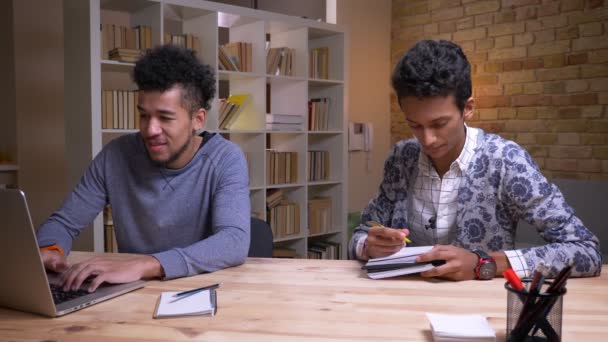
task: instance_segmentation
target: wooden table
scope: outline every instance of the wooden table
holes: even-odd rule
[[[498,341],[504,340],[506,321],[506,291],[503,287],[504,280],[455,282],[422,279],[415,276],[370,281],[360,269],[360,263],[352,261],[266,259],[248,259],[245,265],[218,272],[164,282],[151,280],[145,288],[55,319],[0,308],[0,340],[55,341],[156,341],[160,340],[183,341],[199,340],[210,341],[349,341],[357,340],[374,341],[433,341],[425,312],[450,313],[477,313],[486,316],[497,333]],[[563,341],[605,341],[608,334],[608,268],[604,267],[602,277],[569,280],[564,301]],[[151,315],[161,291],[189,289],[217,282],[223,283],[218,291],[218,315],[214,317],[201,316],[154,320]],[[72,261],[88,257],[93,253],[72,253]]]

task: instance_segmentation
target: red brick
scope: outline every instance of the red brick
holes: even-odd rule
[[[600,77],[608,77],[608,64],[595,64],[591,65],[582,65],[581,68],[581,77],[583,78]]]
[[[536,144],[535,134],[531,133],[518,133],[515,141],[521,145],[530,144]]]
[[[516,15],[515,11],[511,10],[507,10],[509,11],[503,11],[496,13],[496,17],[495,18],[496,24],[509,23],[514,22],[515,20]]]
[[[540,19],[541,24],[543,29],[557,28],[566,26],[568,24],[568,20],[566,16],[565,16],[561,14],[560,15],[545,17]]]
[[[456,31],[456,21],[442,21],[444,22],[439,22],[439,33],[452,33]]]
[[[588,132],[591,133],[604,133],[604,134],[608,133],[608,120],[590,120],[589,123],[589,127]]]
[[[560,13],[559,10],[560,2],[558,1],[554,1],[550,3],[545,3],[541,6],[538,7],[538,17],[551,16],[556,15]]]
[[[516,14],[516,21],[522,21],[536,19],[538,16],[536,7],[522,7],[524,8],[519,8],[515,10]]]
[[[503,107],[508,106],[508,97],[502,96],[481,96],[477,98],[477,107],[480,108],[488,108]]]
[[[512,119],[516,117],[516,109],[514,108],[499,108],[498,111],[498,118],[502,120],[505,119]]]
[[[465,17],[467,18],[459,19],[457,22],[457,27],[456,25],[457,30],[459,30],[472,29],[474,26],[474,17]]]
[[[590,158],[592,154],[592,147],[588,146],[552,146],[549,150],[549,156],[553,158]]]
[[[543,83],[539,82],[535,82],[531,83],[524,83],[523,86],[523,94],[529,95],[536,94],[541,94],[543,91]]]
[[[594,36],[601,35],[603,32],[603,27],[601,22],[594,22],[590,23],[587,23],[579,25],[580,35],[583,36]]]
[[[460,6],[461,2],[460,0],[431,0],[430,3],[430,8],[431,10],[435,10],[441,8],[448,8]],[[423,1],[426,2],[430,2],[428,1]],[[410,1],[412,0],[407,0]]]
[[[579,145],[580,143],[580,134],[578,133],[559,133],[558,136],[558,144],[561,145]]]
[[[512,48],[501,49],[489,50],[489,59],[492,60],[508,59],[525,58],[527,54],[526,47],[516,47]]]
[[[477,28],[468,30],[464,30],[454,33],[454,38],[453,36],[454,41],[460,41],[473,40],[486,38],[486,28],[482,27],[481,28]]]
[[[604,145],[608,144],[608,135],[599,133],[584,133],[580,135],[580,143],[583,145]]]
[[[492,74],[493,75],[481,75],[472,77],[472,81],[474,85],[482,85],[497,84],[498,82],[497,76]]]
[[[436,34],[439,32],[438,23],[430,23],[432,24],[427,24],[423,26],[423,32],[428,35],[435,34]]]
[[[557,139],[557,134],[553,133],[537,133],[536,136],[536,140],[537,144],[544,145],[552,145],[556,143]]]
[[[540,58],[530,58],[532,59],[527,59],[523,61],[523,68],[526,69],[532,69],[543,68],[544,66],[544,59]]]
[[[604,63],[608,62],[608,49],[604,49],[602,50],[589,51],[588,53],[589,63]]]
[[[493,48],[494,46],[494,42],[492,38],[488,38],[490,39],[484,39],[476,40],[475,43],[475,49],[478,50],[488,50]]]
[[[542,43],[551,42],[555,40],[555,30],[553,29],[548,29],[550,30],[546,30],[535,32],[534,35],[535,39],[535,43]]]
[[[532,157],[536,158],[543,157],[547,157],[548,153],[547,148],[543,146],[534,145],[532,146],[526,146],[524,147],[529,153]]]
[[[498,49],[509,48],[513,47],[513,35],[509,35],[505,36],[495,37],[495,48]]]
[[[480,109],[478,112],[479,112],[479,119],[482,120],[496,120],[498,117],[498,113],[496,108],[488,108],[484,109]]]
[[[512,7],[510,8],[525,6],[532,5],[536,5],[540,3],[540,1],[538,0],[502,0],[502,6],[503,8]]]
[[[606,78],[600,78],[596,79],[591,79],[590,82],[590,90],[593,91],[608,91],[608,79]]]
[[[587,91],[589,87],[589,84],[587,80],[567,80],[565,83],[566,87],[565,89],[567,93],[574,93]]]
[[[399,21],[401,27],[408,27],[420,25],[427,24],[431,23],[431,17],[429,13],[425,13],[427,14],[423,14],[408,16],[402,17]]]
[[[596,8],[601,7],[603,6],[604,0],[588,0],[587,3],[587,7],[588,9],[592,9]]]
[[[511,97],[511,105],[516,107],[527,106],[542,106],[551,104],[551,96],[539,95],[519,95]]]
[[[548,122],[544,120],[520,120],[515,119],[511,120],[507,120],[505,123],[505,130],[508,132],[515,132],[519,133],[524,132],[539,132],[546,131],[547,129]]]
[[[497,24],[493,26],[489,27],[488,36],[494,36],[509,35],[523,33],[525,30],[525,22],[514,22],[516,23],[511,23]]]
[[[528,56],[533,57],[551,55],[562,54],[570,52],[570,40],[562,40],[560,41],[556,41],[548,43],[538,44],[534,44],[528,47]]]
[[[578,26],[569,26],[571,27],[559,28],[556,31],[557,40],[563,40],[574,39],[579,38],[579,31]]]
[[[608,41],[605,37],[597,36],[592,37],[585,37],[573,40],[572,43],[572,51],[581,51],[590,50],[603,49],[608,48]]]
[[[501,72],[503,67],[503,63],[499,62],[491,62],[484,64],[483,70],[488,73],[497,73]]]
[[[504,71],[514,71],[521,70],[522,68],[522,62],[520,61],[509,61],[503,63],[503,67]]]
[[[485,14],[475,15],[475,25],[476,27],[489,25],[493,24],[494,20],[494,14],[492,13],[489,13]]]
[[[489,122],[485,121],[487,122],[480,122],[475,126],[482,129],[487,132],[492,133],[499,133],[504,131],[505,127],[505,123],[501,122]]]
[[[537,118],[536,109],[535,107],[519,107],[521,108],[517,108],[517,119],[526,120],[532,120]]]
[[[544,67],[547,68],[556,68],[561,67],[565,65],[565,60],[564,55],[560,54],[558,55],[547,56],[543,57],[544,63]]]
[[[455,7],[453,8],[446,8],[435,10],[432,11],[431,17],[433,22],[445,20],[455,19],[459,19],[463,17],[463,7]]]
[[[565,84],[562,80],[558,82],[552,82],[544,83],[543,86],[543,92],[546,94],[561,94],[565,93]]]
[[[537,117],[540,119],[557,119],[558,117],[557,107],[537,107]]]
[[[608,146],[596,146],[598,147],[593,147],[592,157],[594,158],[608,160]]]
[[[578,160],[578,171],[581,172],[591,172],[598,173],[602,171],[602,164],[600,160],[594,159],[590,159],[586,160]]]
[[[559,109],[558,119],[580,119],[581,117],[581,112],[580,108],[576,107],[563,107]]]
[[[577,171],[578,167],[576,159],[546,159],[546,167],[548,170],[561,171]]]
[[[525,26],[527,32],[534,32],[542,30],[542,22],[539,20],[535,20],[531,21],[527,21]]]
[[[582,113],[582,117],[587,118],[600,118],[602,115],[603,110],[603,106],[599,105],[595,105],[597,106],[586,106],[581,108]]]
[[[587,53],[578,53],[576,54],[571,54],[567,56],[567,63],[568,65],[587,64],[588,62],[588,57]]]
[[[476,1],[470,4],[465,6],[465,15],[475,15],[490,12],[494,12],[500,9],[500,5],[499,1],[494,0],[492,1]]]
[[[556,70],[537,70],[537,77],[539,81],[544,81],[564,79],[572,79],[579,78],[580,70],[580,66],[570,66],[568,67],[560,68],[558,73]]]
[[[507,65],[512,62],[506,62],[502,65],[505,71],[499,75],[499,79],[501,83],[509,83],[528,82],[532,82],[536,80],[535,72],[532,70],[506,71]]]
[[[506,83],[505,85],[504,83],[505,91],[505,95],[510,95],[508,96],[523,94],[524,92],[524,85],[520,83]]]
[[[476,92],[477,96],[496,96],[503,95],[503,86],[499,84],[497,85],[491,85],[479,86],[475,87]]]
[[[514,36],[514,45],[516,46],[529,45],[533,43],[534,43],[534,34],[529,32],[527,33],[519,34]]]
[[[554,120],[546,122],[548,130],[552,132],[587,132],[587,125],[585,121],[578,119],[573,120]]]
[[[561,11],[564,12],[576,10],[580,10],[584,9],[585,4],[585,0],[568,0],[562,2]]]

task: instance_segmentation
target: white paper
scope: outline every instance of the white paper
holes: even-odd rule
[[[370,259],[366,264],[366,266],[388,265],[402,263],[414,263],[416,258],[416,257],[429,251],[433,246],[408,247],[406,246],[399,251],[386,257]],[[413,266],[405,267],[393,270],[368,272],[368,277],[372,279],[379,279],[423,272],[436,267],[429,263],[430,264],[424,264]]]
[[[466,315],[442,314],[426,313],[427,317],[430,323],[435,342],[444,341],[496,341],[496,335],[494,331],[490,326],[484,316],[472,314]]]
[[[180,292],[164,292],[161,294],[160,301],[154,317],[170,316],[195,315],[212,314],[214,313],[214,308],[211,299],[211,291],[206,290],[175,301],[178,297],[174,297],[174,295]]]

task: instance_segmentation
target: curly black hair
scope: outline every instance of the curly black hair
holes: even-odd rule
[[[216,84],[213,70],[209,65],[199,62],[194,51],[168,44],[155,47],[147,51],[136,63],[133,71],[132,78],[140,90],[155,90],[163,92],[178,84],[182,89],[182,104],[192,114],[201,108],[210,109],[210,100],[214,97]]]
[[[411,96],[416,96],[417,98],[454,95],[457,107],[463,112],[466,102],[472,95],[471,67],[462,49],[453,42],[442,40],[437,41],[431,40],[422,40],[415,44],[402,58],[397,64],[392,75],[392,86],[397,94],[399,104],[404,97]]]

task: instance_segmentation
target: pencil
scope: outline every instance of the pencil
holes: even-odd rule
[[[372,220],[373,221],[368,221],[366,224],[373,227],[385,227],[385,226],[377,222]],[[412,243],[412,242],[406,235],[403,239],[404,241],[408,243]]]

